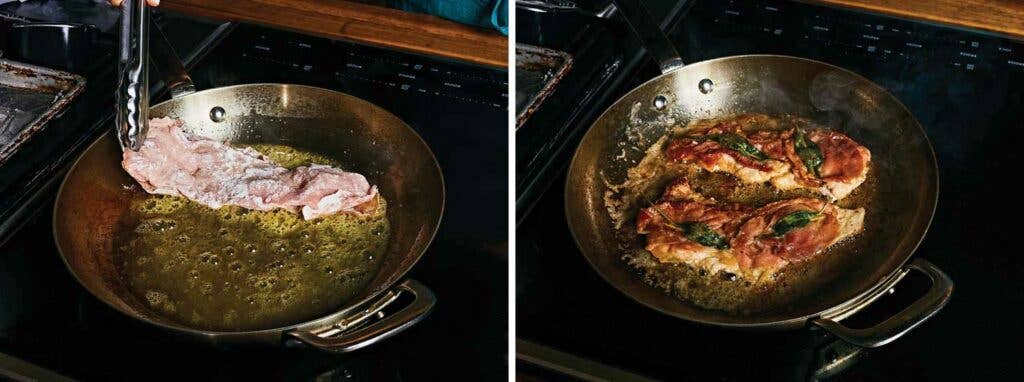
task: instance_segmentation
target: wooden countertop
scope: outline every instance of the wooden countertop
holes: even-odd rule
[[[371,5],[339,0],[163,0],[160,8],[186,14],[210,18],[255,23],[317,36],[349,41],[421,54],[444,57],[492,67],[507,67],[507,38],[496,31],[464,25],[432,16],[412,13]]]
[[[439,56],[494,67],[507,67],[507,38],[494,31],[468,26],[431,16],[411,13],[343,0],[164,0],[161,6],[168,10],[205,17],[255,23],[335,39],[345,40],[428,55]],[[892,16],[976,29],[1018,39],[1024,39],[1024,0],[799,0],[807,2],[868,11]]]
[[[802,1],[870,11],[888,15],[976,29],[994,33],[1017,39],[1024,39],[1024,0],[804,0]]]

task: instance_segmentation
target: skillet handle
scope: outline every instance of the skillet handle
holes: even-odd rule
[[[436,298],[432,291],[418,281],[408,279],[373,303],[367,308],[328,327],[315,330],[296,330],[285,333],[304,343],[322,350],[338,353],[352,352],[395,335],[420,321],[428,315],[436,302]],[[364,327],[349,332],[347,330],[360,324],[376,315],[396,300],[403,293],[410,293],[414,299],[409,305],[394,313]]]
[[[667,73],[685,66],[680,55],[671,41],[662,31],[639,0],[614,0],[614,2],[632,30],[641,41],[643,45],[658,65],[662,73]]]
[[[890,318],[872,327],[861,329],[853,329],[838,323],[839,318],[821,317],[812,322],[848,342],[858,346],[871,348],[881,346],[899,338],[928,319],[944,307],[950,298],[953,290],[954,284],[948,276],[934,265],[922,259],[916,259],[903,270],[904,274],[912,270],[925,274],[932,281],[932,286],[926,294]],[[879,291],[879,296],[890,288],[886,287]],[[872,298],[863,306],[871,304]]]
[[[154,21],[151,26],[153,37],[153,47],[150,58],[157,64],[157,69],[161,72],[162,78],[169,93],[172,99],[175,99],[196,92],[195,86],[184,65],[160,27]]]

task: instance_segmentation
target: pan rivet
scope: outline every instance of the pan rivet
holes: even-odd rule
[[[653,105],[656,109],[660,110],[664,109],[667,105],[667,99],[664,95],[659,95],[655,97],[653,101]]]
[[[220,106],[216,106],[210,110],[210,118],[215,122],[222,122],[225,118],[226,111]]]
[[[698,87],[700,92],[704,94],[708,94],[712,91],[714,87],[714,83],[709,79],[703,79],[699,82]]]

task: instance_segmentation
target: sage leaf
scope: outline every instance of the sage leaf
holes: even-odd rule
[[[814,142],[807,138],[802,129],[797,128],[794,144],[795,151],[809,172],[816,177],[820,177],[820,168],[824,161],[823,155],[818,145]]]
[[[707,136],[707,139],[714,141],[725,147],[738,152],[742,155],[762,161],[768,159],[768,156],[761,151],[742,136],[732,133],[721,133]]]
[[[796,211],[788,214],[773,224],[770,231],[764,236],[771,237],[780,237],[792,231],[806,226],[812,222],[821,219],[824,215],[819,211],[811,211],[803,210],[801,211]]]
[[[682,233],[689,240],[705,246],[723,250],[729,248],[729,244],[727,239],[713,230],[710,226],[700,222],[691,222],[675,223],[662,211],[657,207],[653,205],[651,207],[660,215],[665,222],[666,226]]]
[[[699,222],[683,222],[678,224],[687,240],[693,241],[705,246],[722,250],[730,248],[727,240],[707,225]]]

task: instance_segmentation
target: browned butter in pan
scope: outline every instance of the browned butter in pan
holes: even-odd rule
[[[689,301],[701,307],[742,315],[784,309],[800,298],[813,298],[814,288],[830,281],[836,272],[848,267],[860,255],[854,242],[864,236],[860,234],[833,245],[823,255],[806,262],[792,264],[773,277],[771,283],[755,284],[727,274],[709,274],[682,264],[662,263],[643,248],[645,239],[637,234],[634,225],[637,208],[649,205],[661,195],[667,183],[679,177],[686,177],[694,189],[701,194],[721,202],[742,204],[758,207],[775,201],[799,197],[822,197],[816,193],[801,189],[783,191],[766,184],[746,184],[731,175],[706,171],[666,162],[663,147],[668,138],[656,142],[640,163],[631,169],[632,174],[619,193],[605,200],[613,219],[623,222],[616,232],[622,248],[621,257],[646,283],[683,300]],[[865,229],[870,230],[885,226],[880,220],[885,219],[871,208],[871,200],[876,197],[877,178],[870,169],[866,181],[852,193],[836,204],[844,208],[868,207],[868,214],[865,220]],[[780,129],[790,128],[793,123],[810,123],[796,117],[762,115],[758,124],[743,127],[747,130]],[[680,127],[671,132],[672,136],[685,134],[688,129]],[[718,119],[695,121],[693,125],[717,123]]]

